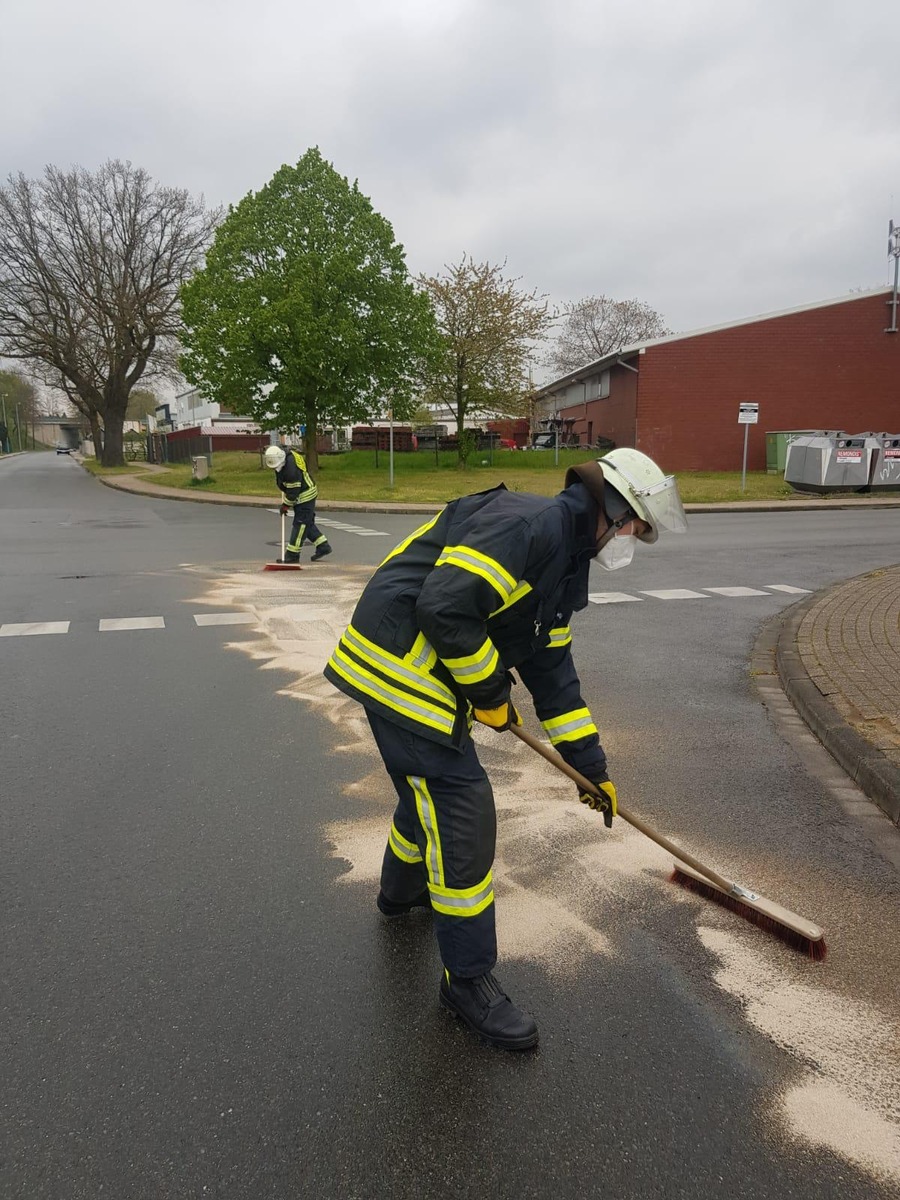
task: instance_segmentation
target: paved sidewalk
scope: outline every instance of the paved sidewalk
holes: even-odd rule
[[[809,726],[844,769],[895,823],[900,823],[900,564],[845,581],[795,606],[783,624],[776,650],[776,666],[786,693]]]

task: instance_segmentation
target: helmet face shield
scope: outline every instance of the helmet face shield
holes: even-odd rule
[[[685,532],[688,526],[685,512],[674,476],[667,476],[661,481],[648,487],[634,489],[635,498],[648,514],[650,522],[654,527],[671,532]]]
[[[658,540],[660,530],[671,532],[684,532],[687,528],[687,520],[674,476],[666,476],[654,461],[641,452],[631,448],[620,448],[612,451],[599,462],[608,483],[623,495],[630,506],[650,528],[638,535],[640,541],[651,544]]]

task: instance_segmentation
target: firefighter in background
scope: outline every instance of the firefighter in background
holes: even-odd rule
[[[602,811],[609,826],[616,811],[616,793],[594,721],[584,701],[571,652],[570,617],[588,604],[590,562],[613,571],[631,561],[637,540],[654,544],[661,530],[683,531],[687,524],[675,481],[640,451],[623,448],[567,471],[564,490],[552,498],[509,492],[503,486],[455,500],[393,550],[368,582],[348,627],[325,668],[325,676],[344,693],[363,704],[379,751],[399,796],[384,857],[377,906],[386,917],[400,917],[416,908],[431,909],[444,968],[439,1001],[490,1043],[515,1050],[531,1047],[539,1040],[535,1022],[506,996],[492,974],[497,955],[492,877],[496,829],[493,793],[470,736],[472,717],[498,733],[522,722],[511,698],[512,667],[530,693],[547,737],[566,760],[598,787],[600,796],[580,794],[579,799]]]
[[[267,466],[275,471],[276,484],[284,497],[279,512],[285,516],[289,511],[293,511],[293,522],[289,538],[285,548],[284,563],[299,563],[301,545],[306,540],[312,542],[315,549],[310,561],[315,562],[332,553],[332,549],[326,537],[315,524],[315,503],[318,492],[317,485],[307,471],[305,457],[295,449],[272,445],[265,450],[264,459]]]

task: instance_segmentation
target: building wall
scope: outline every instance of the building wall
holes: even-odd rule
[[[559,399],[559,416],[563,419],[574,419],[573,432],[579,436],[581,444],[585,446],[595,444],[599,437],[609,438],[619,446],[635,446],[635,418],[638,383],[638,375],[627,367],[615,366],[608,373],[608,397],[596,399],[598,390],[605,391],[606,385],[600,388],[600,376],[590,377],[587,381],[587,400],[566,407],[562,395]],[[581,395],[582,387],[580,383],[567,389],[566,396]]]
[[[759,405],[759,423],[749,427],[748,470],[766,470],[766,431],[824,428],[859,432],[865,430],[892,431],[900,426],[900,334],[885,334],[890,314],[883,293],[649,347],[637,360],[640,370],[637,411],[637,446],[670,470],[739,470],[742,464],[744,429],[737,424],[738,403],[752,401]]]
[[[872,430],[900,433],[900,335],[883,332],[890,322],[889,291],[649,346],[630,361],[640,369],[638,377],[621,366],[612,370],[610,398],[561,409],[560,416],[578,418],[575,428],[586,441],[587,421],[592,421],[592,437],[609,436],[619,445],[636,445],[668,470],[741,470],[744,430],[737,424],[738,404],[750,401],[760,404],[758,425],[748,427],[748,469],[766,470],[766,431],[824,428],[858,432]]]

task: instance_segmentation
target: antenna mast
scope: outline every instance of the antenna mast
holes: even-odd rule
[[[893,291],[891,303],[891,326],[884,332],[898,333],[897,319],[898,297],[898,274],[900,274],[900,226],[895,226],[893,220],[889,221],[888,257],[894,259],[894,272]]]

